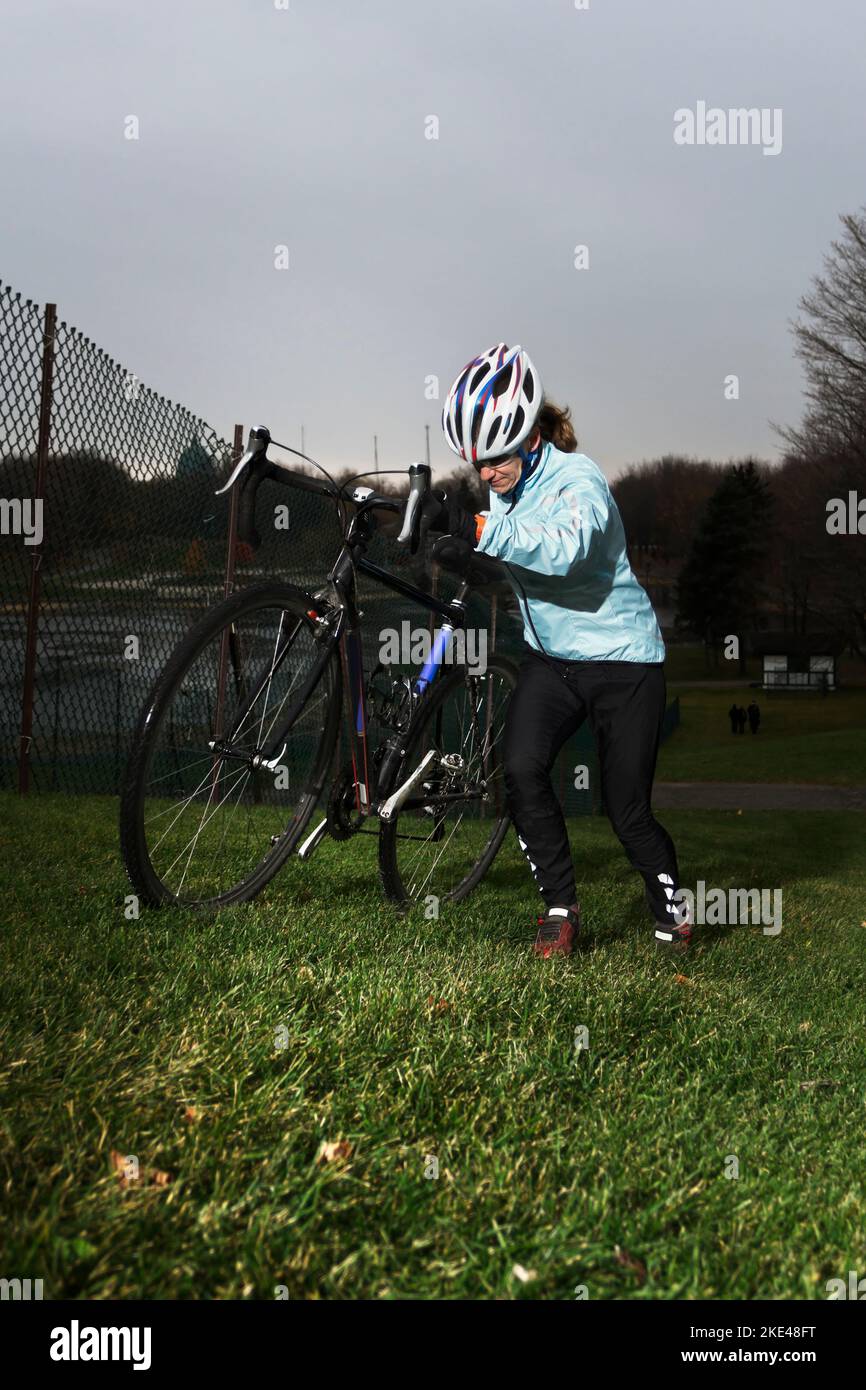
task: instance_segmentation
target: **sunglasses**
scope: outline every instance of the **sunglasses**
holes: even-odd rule
[[[475,470],[480,473],[482,468],[489,468],[495,471],[498,471],[515,461],[520,459],[520,455],[516,453],[510,455],[497,457],[493,459],[486,459],[473,463]]]

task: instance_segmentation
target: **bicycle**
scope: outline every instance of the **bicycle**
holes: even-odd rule
[[[327,835],[341,842],[363,833],[379,835],[378,867],[385,896],[405,908],[422,900],[461,901],[477,886],[493,861],[509,826],[500,757],[504,713],[518,674],[513,661],[492,653],[483,671],[456,662],[444,677],[441,670],[455,634],[463,625],[470,588],[502,578],[503,566],[447,535],[433,545],[433,557],[461,576],[455,598],[444,602],[366,558],[377,510],[404,513],[398,541],[416,555],[423,530],[424,502],[430,491],[430,468],[411,464],[406,500],[376,494],[370,487],[339,488],[330,480],[310,477],[268,457],[269,430],[251,429],[246,450],[220,492],[239,486],[237,538],[256,550],[262,541],[255,527],[256,492],[265,479],[330,497],[341,516],[342,545],[325,583],[312,592],[274,578],[245,587],[208,609],[179,642],[151,690],[135,729],[121,793],[120,835],[123,860],[131,883],[145,905],[215,909],[252,900],[294,854],[307,863]],[[355,578],[359,571],[442,618],[428,658],[413,679],[378,663],[369,678],[365,673]],[[350,758],[338,768],[338,737],[345,705]],[[304,834],[328,782],[325,815],[309,835]]]

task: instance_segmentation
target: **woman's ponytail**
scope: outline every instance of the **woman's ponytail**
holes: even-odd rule
[[[568,453],[577,451],[577,439],[571,421],[571,408],[560,408],[544,396],[536,423],[543,441],[552,443],[558,451]]]

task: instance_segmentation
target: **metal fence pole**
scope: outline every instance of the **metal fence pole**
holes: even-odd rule
[[[42,550],[41,545],[32,548],[24,666],[18,776],[18,790],[21,795],[27,794],[30,786],[30,750],[32,741],[33,711],[38,623],[41,589],[41,571]],[[45,306],[40,404],[34,501],[44,499],[44,493],[51,421],[56,315],[56,304],[50,303]]]
[[[224,581],[224,596],[228,597],[233,589],[237,546],[237,526],[239,502],[239,489],[237,485],[231,489]],[[243,454],[243,425],[235,423],[232,458],[233,467]]]
[[[237,547],[238,485],[231,489],[224,580],[224,597],[229,597],[233,589]],[[213,738],[221,737],[228,659],[228,629],[225,628],[221,637],[217,679],[217,696],[212,733]],[[243,425],[235,424],[231,465],[235,465],[243,453]],[[215,753],[212,770],[212,794],[216,800],[220,800],[219,779],[221,761]]]

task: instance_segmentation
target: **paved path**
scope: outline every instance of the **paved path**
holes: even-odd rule
[[[866,810],[866,786],[834,786],[788,783],[684,782],[655,782],[653,793],[653,805],[658,808],[758,810]]]

